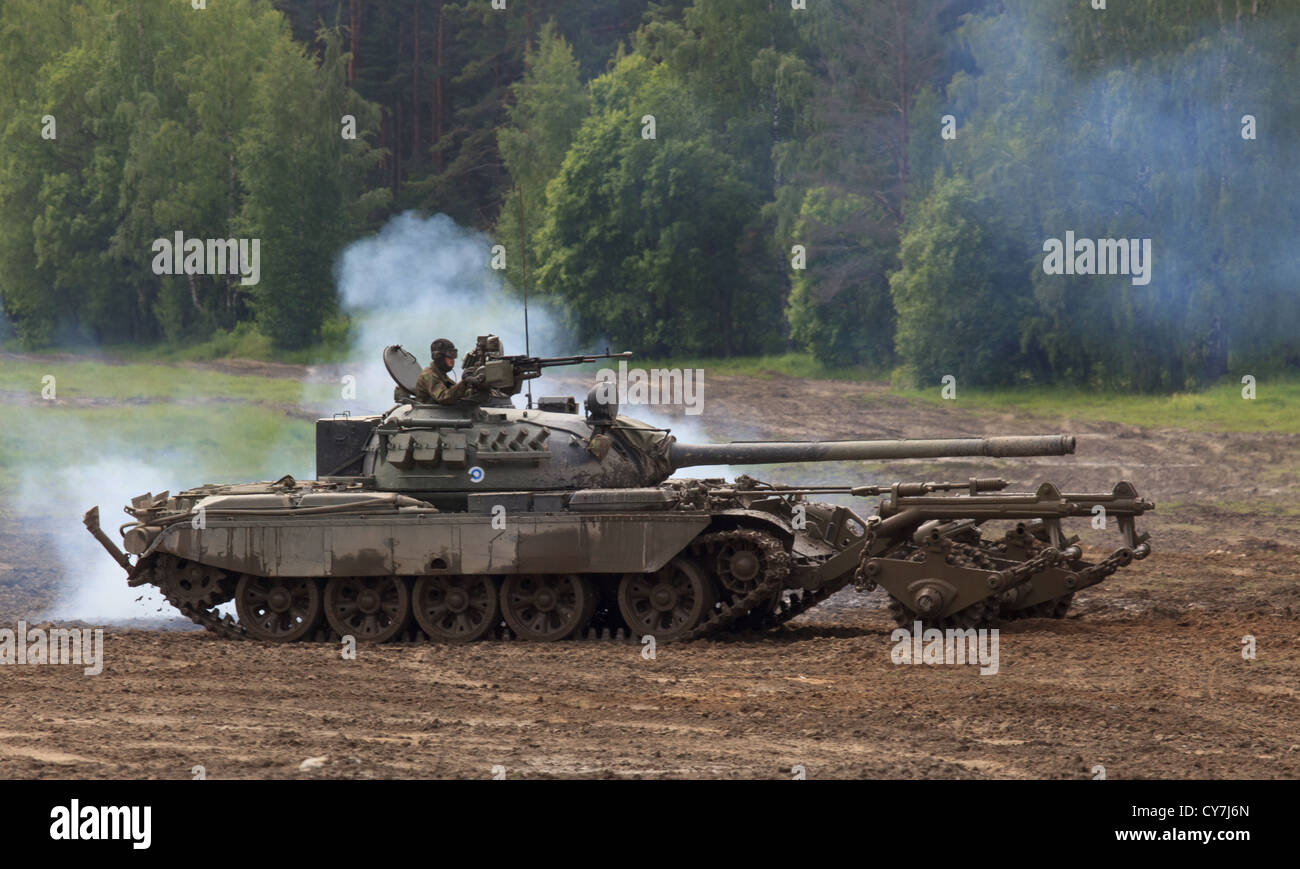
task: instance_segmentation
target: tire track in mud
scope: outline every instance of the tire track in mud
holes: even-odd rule
[[[890,662],[890,625],[876,612],[859,612],[834,627],[794,626],[770,642],[661,645],[656,660],[642,660],[639,648],[619,644],[487,642],[471,646],[361,646],[357,661],[342,661],[331,646],[267,646],[225,642],[200,635],[126,631],[108,635],[104,673],[88,678],[75,667],[6,667],[0,676],[0,776],[187,778],[198,763],[213,777],[260,778],[491,777],[494,765],[504,765],[507,777],[788,778],[797,764],[810,777],[1012,777],[1091,778],[1093,765],[1104,764],[1108,777],[1294,777],[1300,774],[1296,691],[1300,669],[1300,623],[1291,618],[1227,614],[1089,622],[1028,620],[1001,634],[999,674],[983,677],[970,667],[896,666]],[[1257,637],[1259,659],[1242,661],[1239,638],[1247,632]],[[299,770],[305,758],[328,758],[318,769]]]

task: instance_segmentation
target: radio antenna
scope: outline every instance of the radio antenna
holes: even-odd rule
[[[521,263],[524,310],[525,340],[525,355],[531,357],[529,330],[528,308],[527,239],[523,192],[523,188],[516,183],[515,188],[518,195],[519,210]],[[533,401],[530,378],[527,385],[527,409],[533,409]]]

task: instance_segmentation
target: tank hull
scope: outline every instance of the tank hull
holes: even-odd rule
[[[709,513],[676,512],[659,515],[612,513],[586,515],[575,513],[510,514],[508,523],[486,515],[439,513],[391,516],[349,516],[326,520],[290,517],[267,519],[208,517],[203,530],[181,522],[161,532],[148,554],[163,553],[235,573],[270,577],[415,576],[442,574],[590,573],[648,572],[660,569],[711,523]]]
[[[87,514],[87,527],[128,571],[131,586],[154,584],[184,615],[218,633],[271,641],[305,640],[312,631],[382,641],[398,637],[414,619],[432,640],[461,641],[511,633],[533,641],[567,639],[602,626],[668,641],[690,639],[733,628],[768,628],[789,620],[851,582],[864,592],[881,585],[899,624],[966,628],[990,625],[1005,617],[1062,617],[1075,592],[1096,583],[1150,551],[1134,520],[1152,507],[1124,482],[1108,493],[1064,493],[1047,483],[1034,492],[989,494],[1007,481],[971,479],[967,484],[933,483],[854,488],[854,494],[884,496],[868,520],[846,507],[805,500],[806,491],[769,486],[746,477],[742,483],[674,479],[656,487],[540,492],[495,492],[469,496],[460,510],[442,510],[406,495],[359,490],[346,484],[285,480],[270,483],[204,487],[174,496],[140,496],[130,509],[140,522],[125,538],[134,564],[101,533],[96,510]],[[1083,561],[1081,549],[1061,531],[1061,520],[1096,516],[1100,509],[1117,525],[1125,545],[1100,562]],[[1002,539],[982,536],[980,526],[991,519],[1015,523]],[[239,624],[217,615],[216,607],[233,599],[240,612]]]

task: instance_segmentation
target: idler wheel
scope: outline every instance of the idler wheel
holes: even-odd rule
[[[235,583],[233,578],[220,569],[168,555],[160,555],[155,558],[155,580],[171,603],[176,606],[187,605],[206,610],[230,600]]]
[[[669,642],[692,630],[711,613],[717,600],[716,586],[700,567],[687,558],[677,557],[655,574],[626,574],[620,582],[618,592],[619,609],[627,625],[638,636],[652,635],[659,642]]]
[[[766,578],[768,569],[767,555],[754,541],[746,539],[729,539],[719,544],[713,559],[713,565],[717,577],[724,587],[735,595],[743,596],[753,591]]]
[[[311,632],[319,621],[322,613],[322,597],[318,580],[299,578],[274,578],[244,575],[236,587],[235,600],[239,623],[252,638],[273,642],[291,642],[300,640]]]
[[[331,628],[342,636],[350,635],[361,641],[380,643],[390,640],[399,634],[408,624],[411,614],[410,594],[405,578],[393,576],[368,576],[364,577],[337,577],[330,579],[325,588],[324,605],[326,618]]]
[[[516,574],[508,576],[502,584],[500,602],[502,615],[509,626],[520,639],[543,642],[562,640],[581,630],[593,610],[589,604],[593,589],[583,577],[575,574],[551,575]]]
[[[421,629],[434,641],[447,642],[471,642],[482,638],[494,628],[500,619],[499,593],[495,577],[487,575],[439,575],[421,577],[415,581],[412,599],[415,618]]]

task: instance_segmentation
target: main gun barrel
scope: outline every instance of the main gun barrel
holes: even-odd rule
[[[978,438],[901,439],[803,442],[735,442],[724,444],[695,444],[676,442],[670,447],[669,462],[674,469],[705,465],[732,465],[859,460],[886,460],[972,456],[991,457],[1051,456],[1071,454],[1075,451],[1075,437],[1070,435],[1046,435]]]

